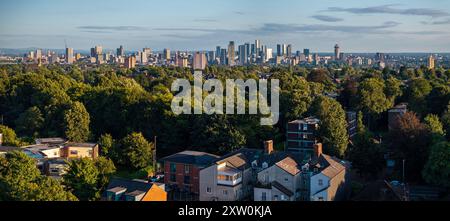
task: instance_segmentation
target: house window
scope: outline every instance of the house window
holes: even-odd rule
[[[170,171],[171,173],[175,173],[176,171],[176,164],[174,163],[170,163]]]
[[[185,174],[189,174],[191,170],[190,167],[190,165],[184,165],[184,170]]]
[[[70,153],[72,155],[78,155],[78,151],[76,150],[71,150]]]
[[[321,186],[323,185],[323,180],[321,179],[318,180],[318,185]]]
[[[184,176],[184,184],[190,184],[190,176]]]
[[[282,201],[286,201],[287,199],[285,195],[281,195],[281,199]]]
[[[207,193],[211,194],[212,192],[212,191],[211,187],[207,187],[206,190]]]
[[[289,182],[289,177],[285,177],[284,181],[287,182]]]
[[[274,201],[278,201],[278,195],[274,195]]]
[[[171,174],[170,177],[170,181],[172,182],[176,182],[176,175],[175,174]]]
[[[303,131],[307,131],[308,129],[308,128],[307,124],[303,124]]]
[[[88,151],[89,156],[93,157],[91,156],[93,156],[93,151],[91,150]]]
[[[267,193],[266,192],[262,192],[261,200],[263,201],[267,201]]]
[[[223,195],[228,195],[228,191],[227,190],[223,190]]]

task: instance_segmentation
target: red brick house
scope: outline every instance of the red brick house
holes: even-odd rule
[[[209,166],[219,158],[219,156],[207,153],[194,151],[182,151],[184,152],[177,153],[161,159],[164,165],[164,182],[171,190],[175,190],[184,191],[194,194],[199,194],[199,171],[204,168]]]

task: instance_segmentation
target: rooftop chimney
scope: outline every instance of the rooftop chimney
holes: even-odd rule
[[[269,141],[265,141],[264,144],[264,149],[266,154],[270,154],[274,151],[273,144],[273,140],[267,140]]]
[[[314,145],[314,156],[318,158],[319,157],[321,156],[323,152],[322,151],[322,143],[317,143],[315,144]]]

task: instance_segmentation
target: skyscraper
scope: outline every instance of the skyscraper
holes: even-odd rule
[[[335,50],[334,49],[335,55],[335,60],[340,60],[340,48],[338,44],[336,44],[334,48]]]
[[[225,49],[221,49],[220,54],[220,64],[223,65],[227,65],[227,50]]]
[[[98,58],[99,55],[102,55],[102,46],[97,45],[96,47],[95,45],[95,54]]]
[[[303,53],[305,56],[305,57],[309,57],[310,53],[310,49],[305,49],[304,48]]]
[[[170,49],[167,49],[167,48],[163,50],[163,59],[167,60],[168,62],[171,58],[171,54]]]
[[[292,57],[292,46],[290,43],[287,47],[287,49],[286,53],[288,57]]]
[[[216,46],[216,58],[220,58],[221,48],[220,46]]]
[[[246,48],[246,45],[240,45],[238,48],[239,58],[239,62],[242,66],[243,65],[247,64],[248,60],[248,56]]]
[[[235,45],[234,41],[230,41],[228,47],[228,65],[230,66],[234,66],[235,64]]]
[[[69,64],[73,64],[74,61],[73,48],[66,48],[66,63]]]
[[[433,55],[430,55],[428,58],[427,65],[428,69],[434,69],[435,67],[435,59]]]
[[[136,58],[133,54],[133,56],[130,56],[125,59],[125,67],[129,69],[134,68],[136,65]]]
[[[121,45],[118,49],[117,47],[117,52],[116,53],[117,57],[124,57],[125,55],[123,46]]]
[[[281,44],[277,44],[277,56],[282,56],[282,45]]]
[[[194,70],[204,70],[207,64],[206,56],[205,53],[201,52],[195,52],[193,58],[193,65],[192,65]]]
[[[261,41],[259,40],[255,40],[255,48],[256,54],[258,57],[261,50]]]

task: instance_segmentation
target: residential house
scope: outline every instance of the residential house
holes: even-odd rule
[[[178,153],[174,154],[161,159],[164,165],[164,182],[167,186],[169,191],[181,191],[196,195],[200,194],[199,193],[199,172],[200,170],[209,166],[219,158],[218,156],[211,154],[202,152],[194,151],[185,151]]]
[[[85,157],[94,159],[98,158],[99,154],[99,149],[98,144],[92,143],[79,143],[67,142],[69,143],[65,143],[61,151],[61,156],[65,158],[71,159],[78,158],[85,158]]]
[[[348,170],[350,169],[350,163],[322,153],[322,145],[320,144],[315,145],[315,155],[309,163],[303,167],[304,173],[310,175],[309,185],[310,201],[334,201],[345,200],[348,196],[350,192],[350,182]]]
[[[67,140],[63,138],[37,138],[39,139],[35,139],[35,143],[37,144],[41,144],[56,145],[62,144],[67,142]]]
[[[66,174],[68,167],[68,161],[62,158],[53,158],[55,159],[50,159],[45,161],[44,164],[44,170],[45,174],[51,177],[56,178],[60,178],[65,174]]]
[[[297,160],[306,154],[285,152],[283,151],[278,152],[273,149],[273,141],[266,141],[264,144],[264,149],[253,149],[243,148],[227,155],[218,160],[211,166],[200,171],[200,201],[228,201],[251,200],[256,196],[255,200],[262,200],[262,193],[255,196],[254,187],[257,186],[259,192],[267,192],[273,188],[273,194],[266,194],[266,199],[270,200],[276,195],[280,197],[288,196],[295,198],[296,187],[293,187],[293,194],[289,193],[290,189],[278,184],[283,183],[288,178],[286,186],[290,186],[296,174],[290,167],[288,160],[282,161],[290,156],[295,157]],[[279,162],[280,171],[272,167]],[[284,194],[275,194],[276,191],[284,192]],[[270,175],[263,175],[268,172]],[[277,176],[269,176],[275,174]]]
[[[129,180],[117,178],[112,178],[109,183],[107,188],[105,192],[103,193],[102,200],[107,201],[167,201],[167,193],[165,190],[165,185],[161,183],[151,183],[146,181],[140,180]]]

